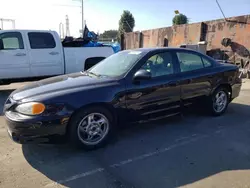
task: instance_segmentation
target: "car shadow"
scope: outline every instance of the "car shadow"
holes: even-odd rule
[[[73,149],[67,145],[22,145],[23,154],[28,163],[37,170],[53,181],[68,187],[84,187],[85,183],[89,181],[99,181],[99,176],[97,175],[96,179],[86,177],[77,179],[75,181],[59,181],[81,173],[91,170],[93,164],[108,171],[109,175],[108,177],[113,176],[128,187],[135,182],[141,186],[138,187],[152,187],[152,182],[160,180],[164,183],[157,187],[174,187],[181,186],[193,183],[214,175],[218,173],[230,170],[237,170],[250,169],[250,153],[245,153],[239,152],[237,148],[231,147],[229,140],[233,140],[234,136],[231,131],[227,137],[224,133],[222,141],[215,137],[212,139],[216,140],[211,144],[212,141],[203,140],[169,152],[162,160],[159,155],[152,165],[145,169],[150,163],[145,162],[142,166],[138,167],[136,162],[134,169],[130,166],[131,170],[127,173],[110,167],[111,164],[136,156],[163,148],[177,140],[187,133],[192,135],[209,134],[214,131],[218,131],[223,123],[228,125],[224,127],[241,131],[243,135],[239,135],[240,139],[244,139],[249,128],[246,128],[245,124],[250,121],[248,113],[250,110],[250,106],[235,103],[231,103],[225,116],[215,117],[209,117],[202,111],[195,109],[197,113],[192,113],[189,108],[182,117],[178,116],[155,122],[140,124],[129,124],[127,128],[123,128],[118,134],[115,141],[103,148],[93,151],[82,151]],[[168,180],[156,179],[160,177],[168,177]],[[248,143],[245,150],[250,152],[250,147]],[[245,140],[249,143],[250,138]],[[247,162],[244,157],[247,157]]]

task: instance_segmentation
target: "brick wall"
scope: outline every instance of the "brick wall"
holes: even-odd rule
[[[142,47],[149,47],[164,46],[164,40],[167,40],[168,46],[176,47],[182,44],[195,44],[200,41],[206,40],[208,44],[207,47],[209,56],[210,55],[217,58],[222,55],[228,59],[232,59],[233,61],[237,61],[242,58],[244,59],[250,57],[249,51],[250,49],[250,15],[249,15],[227,18],[228,22],[223,19],[209,21],[198,23],[191,24],[187,24],[176,26],[161,28],[149,30],[145,30],[141,32],[137,32],[127,33],[124,36],[124,49],[130,49]],[[221,41],[224,37],[229,38],[233,41],[233,45],[229,47],[224,47],[221,45]]]
[[[217,20],[205,22],[206,25],[207,23],[206,41],[208,42],[207,49],[208,50],[213,52],[217,52],[213,55],[216,56],[220,53],[225,55],[227,60],[228,58],[236,63],[242,59],[244,60],[249,59],[250,55],[250,15],[246,15],[248,16],[242,16],[229,18],[227,22],[223,20]],[[233,42],[232,46],[226,47],[225,47],[221,45],[221,40],[224,38],[230,38]]]
[[[164,38],[168,40],[168,45],[171,46],[178,46],[179,44],[188,43],[197,43],[199,40],[200,28],[200,24],[185,24],[185,25],[169,27],[142,31],[142,39],[141,44],[142,42],[142,47],[152,47],[163,46],[164,42]],[[124,38],[125,42],[125,49],[129,49],[140,48],[139,44],[140,44],[139,38],[140,32],[132,32],[130,33],[126,33]],[[191,34],[196,32],[196,35]]]

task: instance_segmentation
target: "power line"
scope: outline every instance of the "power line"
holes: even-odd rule
[[[133,31],[132,27],[130,25],[127,20],[125,21],[126,23],[129,27],[131,31]]]
[[[82,6],[77,5],[73,5],[61,4],[53,4],[53,6],[60,6],[71,7],[80,8]]]
[[[226,17],[218,1],[219,0],[216,0],[216,2],[225,20],[226,21],[227,21]]]

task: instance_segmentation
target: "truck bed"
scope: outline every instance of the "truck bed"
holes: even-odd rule
[[[94,57],[96,58],[100,57],[104,58],[105,57],[113,54],[114,53],[112,48],[110,47],[64,47],[65,68],[66,71],[65,74],[77,72],[83,70],[84,70],[85,64],[87,59],[90,58]]]

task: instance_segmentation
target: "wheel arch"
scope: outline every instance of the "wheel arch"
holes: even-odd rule
[[[83,106],[82,106],[74,111],[71,115],[69,119],[68,123],[66,127],[66,134],[68,134],[69,130],[70,124],[72,121],[72,120],[77,113],[82,110],[87,108],[94,107],[102,107],[109,111],[112,116],[113,119],[115,123],[117,123],[118,119],[116,111],[114,107],[110,104],[103,102],[99,102],[95,103],[87,104]]]
[[[228,93],[229,92],[228,96],[229,94],[229,101],[233,100],[232,99],[232,88],[230,84],[228,83],[223,83],[221,84],[220,84],[216,87],[214,89],[212,93],[213,95],[214,91],[215,91],[219,88],[223,88],[227,89]]]

